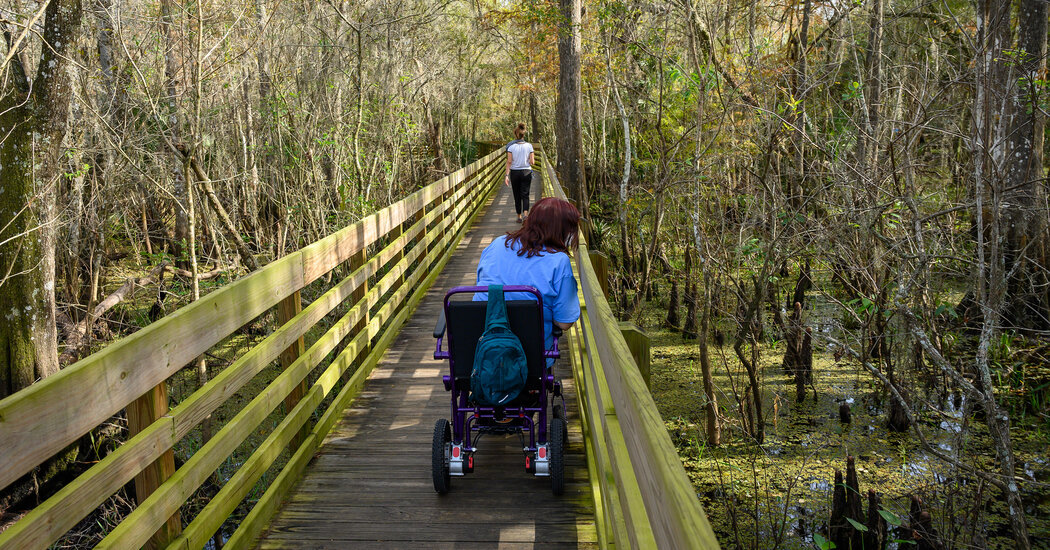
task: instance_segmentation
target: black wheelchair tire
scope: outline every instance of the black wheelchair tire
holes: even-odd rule
[[[565,435],[567,431],[564,419],[559,418],[555,418],[551,420],[549,449],[550,453],[550,474],[552,491],[554,495],[563,495],[565,487],[565,462],[564,457],[565,453],[566,441]]]
[[[558,404],[553,406],[552,417],[564,420],[563,421],[563,426],[565,429],[563,432],[563,441],[567,444],[568,439],[567,424],[567,419],[565,415],[564,409],[562,405]]]
[[[434,487],[437,493],[442,494],[448,493],[450,486],[450,470],[448,452],[448,446],[451,441],[451,429],[449,421],[445,419],[439,419],[435,425],[433,437],[432,460],[432,475]]]

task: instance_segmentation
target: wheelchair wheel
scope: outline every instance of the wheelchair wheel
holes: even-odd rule
[[[568,439],[567,424],[567,420],[565,415],[564,410],[562,405],[558,404],[553,406],[552,417],[564,420],[563,421],[563,426],[565,429],[563,435],[563,441],[567,443]]]
[[[560,418],[553,418],[551,422],[549,434],[550,464],[549,464],[552,489],[553,494],[560,495],[564,493],[565,483],[565,478],[564,474],[565,466],[564,456],[566,444],[565,434],[568,432],[564,420]]]
[[[440,494],[446,494],[450,488],[450,455],[451,429],[449,421],[445,419],[441,419],[436,422],[433,437],[432,460],[432,477],[435,490]]]

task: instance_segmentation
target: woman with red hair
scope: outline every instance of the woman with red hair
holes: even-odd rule
[[[580,310],[569,252],[577,248],[579,225],[579,213],[574,205],[564,200],[548,197],[535,203],[519,229],[497,238],[483,251],[477,269],[477,285],[526,285],[535,287],[542,296],[544,319],[545,348],[553,345],[552,328],[554,324],[566,330],[580,317]],[[535,298],[530,293],[507,293],[506,300]],[[487,300],[487,293],[476,293],[473,300]]]

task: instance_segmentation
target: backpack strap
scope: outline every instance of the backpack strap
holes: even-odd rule
[[[494,328],[502,328],[510,332],[509,322],[505,302],[505,297],[503,285],[489,285],[487,292],[488,296],[486,312],[486,319],[485,330],[486,332]]]

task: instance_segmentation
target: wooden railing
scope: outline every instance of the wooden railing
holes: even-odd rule
[[[497,151],[343,230],[283,258],[183,308],[46,379],[0,401],[0,488],[7,487],[125,409],[131,438],[0,534],[0,549],[47,548],[134,478],[139,502],[132,512],[104,538],[99,547],[127,549],[145,547],[202,548],[280,456],[287,461],[226,543],[227,548],[249,547],[275,510],[448,259],[473,219],[502,178],[503,155]],[[167,380],[255,318],[275,308],[277,323],[273,332],[172,409],[168,410]],[[276,360],[283,370],[176,469],[171,449]],[[277,413],[281,419],[194,518],[180,518],[180,508],[253,433],[270,428],[263,422]],[[302,308],[300,291],[324,276],[351,272]],[[303,337],[337,307],[346,312],[307,348]]]
[[[581,318],[567,333],[588,459],[588,467],[595,500],[597,529],[600,546],[621,548],[718,549],[719,545],[650,393],[603,292],[603,283],[596,274],[585,238],[581,237],[574,265],[580,296]],[[546,195],[566,198],[546,155],[542,151],[538,154]]]

